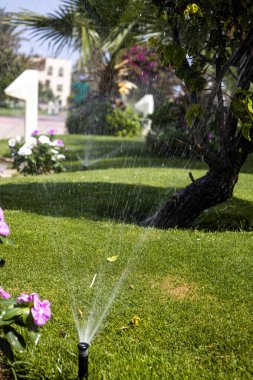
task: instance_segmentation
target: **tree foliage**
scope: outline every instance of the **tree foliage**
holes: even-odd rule
[[[242,163],[252,150],[253,146],[249,144],[250,136],[245,130],[250,131],[252,126],[252,114],[250,106],[253,95],[250,85],[253,79],[253,57],[252,52],[253,32],[252,27],[253,7],[251,1],[228,1],[226,5],[221,0],[201,1],[192,4],[187,1],[167,1],[153,0],[152,3],[158,6],[157,17],[166,21],[166,28],[157,38],[150,41],[158,46],[164,62],[172,64],[177,74],[185,83],[190,99],[191,106],[187,114],[196,152],[205,158],[210,166],[227,159],[231,155],[238,155],[238,162]],[[218,123],[219,127],[215,132],[219,134],[219,150],[215,152],[210,152],[205,145],[205,137]],[[225,87],[226,80],[230,75],[233,79],[233,89]],[[207,82],[211,76],[213,84]]]
[[[45,16],[27,11],[12,16],[12,22],[24,25],[28,27],[33,31],[33,35],[42,41],[47,41],[54,49],[56,53],[60,52],[62,48],[67,46],[70,48],[79,50],[81,54],[81,59],[79,65],[79,69],[81,68],[92,73],[92,77],[100,84],[98,86],[100,94],[111,93],[114,89],[115,78],[118,74],[115,68],[117,55],[122,48],[128,45],[135,33],[136,25],[135,19],[144,5],[141,0],[106,0],[106,7],[104,2],[93,0],[65,0],[58,10]]]
[[[13,25],[9,25],[5,20],[9,15],[3,10],[5,9],[0,9],[0,57],[1,55],[0,64],[0,99],[2,100],[4,97],[4,90],[26,67],[26,59],[18,54],[17,51],[19,47],[20,41],[20,37],[15,26]]]
[[[164,63],[173,65],[177,76],[184,81],[188,94],[190,106],[186,114],[186,118],[192,139],[192,149],[208,163],[209,169],[205,176],[195,181],[191,176],[192,183],[169,200],[154,217],[149,223],[157,226],[168,227],[177,225],[182,226],[187,226],[204,210],[228,199],[232,194],[240,169],[247,157],[253,151],[252,134],[253,119],[252,106],[253,94],[251,85],[253,80],[253,56],[252,52],[253,34],[252,24],[253,10],[252,2],[248,0],[243,1],[227,0],[225,7],[223,1],[219,0],[206,1],[202,0],[192,3],[188,1],[162,0],[151,0],[152,5],[156,5],[156,34],[150,38],[150,43],[158,48]],[[209,133],[216,133],[218,143],[214,145],[207,144]],[[163,26],[159,30],[159,23]]]

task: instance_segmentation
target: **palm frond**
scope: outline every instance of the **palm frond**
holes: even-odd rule
[[[103,42],[103,43],[101,47],[104,52],[108,51],[113,59],[113,58],[119,51],[121,49],[127,45],[127,41],[132,38],[132,32],[135,26],[136,26],[136,22],[132,22],[131,24],[127,25],[121,25],[113,29],[111,33],[109,35]]]
[[[71,47],[75,39],[74,29],[76,16],[75,12],[68,9],[62,7],[53,14],[48,14],[48,16],[43,16],[34,12],[26,11],[22,13],[14,13],[12,16],[12,22],[16,24],[21,25],[28,27],[33,31],[33,35],[37,37],[37,39],[43,42],[46,41],[48,42],[51,41],[52,46],[56,49],[57,54],[62,50],[65,45]]]

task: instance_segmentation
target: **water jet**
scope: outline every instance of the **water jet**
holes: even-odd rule
[[[88,352],[89,344],[84,342],[81,342],[77,345],[79,353],[78,354],[78,378],[79,380],[88,379]]]

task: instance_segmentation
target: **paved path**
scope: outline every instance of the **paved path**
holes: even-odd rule
[[[13,137],[20,136],[24,136],[24,117],[18,117],[0,116],[0,139],[7,139]],[[63,115],[51,116],[39,116],[38,123],[38,128],[40,133],[45,133],[51,129],[56,129],[58,134],[66,134],[65,122],[66,116],[64,113]]]

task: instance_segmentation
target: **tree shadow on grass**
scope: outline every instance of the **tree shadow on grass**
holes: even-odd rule
[[[52,182],[48,183],[7,184],[0,186],[1,207],[4,209],[22,210],[48,216],[59,217],[68,217],[75,218],[84,217],[92,220],[111,219],[119,222],[140,224],[147,218],[154,214],[164,203],[168,197],[178,190],[174,188],[166,188],[138,185],[116,183],[86,182]],[[197,229],[213,231],[232,230],[246,230],[248,231],[253,229],[253,203],[237,198],[233,198],[226,202],[210,209],[203,213],[194,223],[192,227]]]

